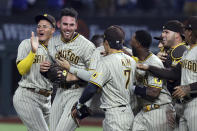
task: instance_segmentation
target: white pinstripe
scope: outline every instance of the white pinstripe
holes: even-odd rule
[[[130,123],[133,123],[134,116],[132,112],[131,108],[129,105],[125,107],[118,107],[107,109],[105,112],[105,119],[103,121],[103,131],[131,131],[132,127],[132,124]]]
[[[132,131],[172,131],[172,129],[168,126],[166,113],[167,111],[167,109],[172,108],[172,105],[168,104],[162,106],[158,109],[147,111],[149,112],[144,112],[143,108],[135,117],[134,120],[133,127]],[[163,81],[158,82],[157,79],[158,78],[153,77],[150,73],[146,72],[138,71],[138,74],[142,76],[139,77],[142,79],[136,79],[138,80],[137,83],[138,85],[147,86],[154,86],[162,88],[160,94],[158,98],[152,101],[140,98],[140,103],[143,107],[149,104],[156,104],[160,105],[161,104],[169,103],[171,102],[171,98],[169,93],[166,88],[165,84],[163,84]],[[160,67],[163,67],[163,65],[161,61],[158,57],[153,54],[152,54],[144,61],[140,63],[151,65],[152,65]]]
[[[49,121],[49,110],[51,106],[51,97],[46,97],[30,91],[25,88],[21,87],[18,87],[13,98],[13,102],[15,109],[17,112],[20,118],[27,127],[28,131],[49,131],[48,125]]]
[[[51,106],[51,97],[46,97],[42,95],[32,92],[31,91],[26,89],[27,88],[42,89],[48,90],[52,90],[52,84],[45,78],[40,74],[40,63],[48,59],[47,56],[47,52],[45,48],[40,44],[36,53],[36,56],[34,60],[35,60],[31,67],[29,72],[27,74],[23,75],[20,81],[19,82],[19,86],[14,95],[13,100],[14,107],[16,111],[20,118],[27,127],[29,131],[49,131],[48,127],[49,121],[49,110]],[[31,49],[30,39],[25,39],[27,40],[22,41],[18,48],[17,60],[15,61],[17,62],[23,59],[27,56]]]
[[[188,85],[192,83],[197,82],[197,46],[194,46],[193,48],[186,51],[184,53],[181,60],[182,62],[181,82],[181,85]],[[184,109],[184,113],[183,117],[186,119],[186,123],[188,131],[196,131],[197,127],[197,108],[197,98],[194,98],[193,100],[182,105],[186,108]]]

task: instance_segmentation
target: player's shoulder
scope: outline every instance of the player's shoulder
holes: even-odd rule
[[[182,57],[184,52],[187,50],[188,50],[188,49],[185,43],[180,43],[180,44],[173,49],[172,49],[171,53],[171,57],[174,59],[181,59],[181,57]]]
[[[82,35],[80,34],[78,34],[78,38],[77,36],[76,40],[81,42],[81,44],[82,42],[84,46],[89,47],[95,48],[95,45],[89,40]]]
[[[147,64],[150,65],[156,66],[159,67],[163,67],[163,63],[162,62],[160,58],[159,60],[159,57],[152,53],[151,54],[151,55],[147,61]]]
[[[56,35],[50,38],[49,43],[52,44],[56,44],[60,42],[61,40],[61,35],[59,34],[57,35]]]
[[[19,45],[19,47],[23,46],[26,47],[31,46],[30,41],[30,39],[24,39],[24,41],[23,39]]]

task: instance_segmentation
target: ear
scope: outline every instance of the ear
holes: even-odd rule
[[[55,28],[53,28],[52,31],[53,34],[55,32]]]
[[[60,28],[60,20],[58,20],[57,23],[57,27]]]
[[[79,21],[77,21],[76,24],[76,31],[78,29]]]

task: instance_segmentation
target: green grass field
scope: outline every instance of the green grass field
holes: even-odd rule
[[[27,129],[24,125],[20,124],[8,124],[0,123],[0,131],[27,131]],[[98,127],[91,127],[85,126],[87,127],[84,126],[79,128],[75,131],[102,131],[102,128]]]

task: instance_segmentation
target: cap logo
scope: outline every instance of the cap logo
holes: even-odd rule
[[[192,24],[187,25],[189,26],[189,28],[193,27],[190,25]]]
[[[43,15],[46,17],[49,15],[45,14]]]
[[[120,43],[120,41],[116,41],[116,43]]]

